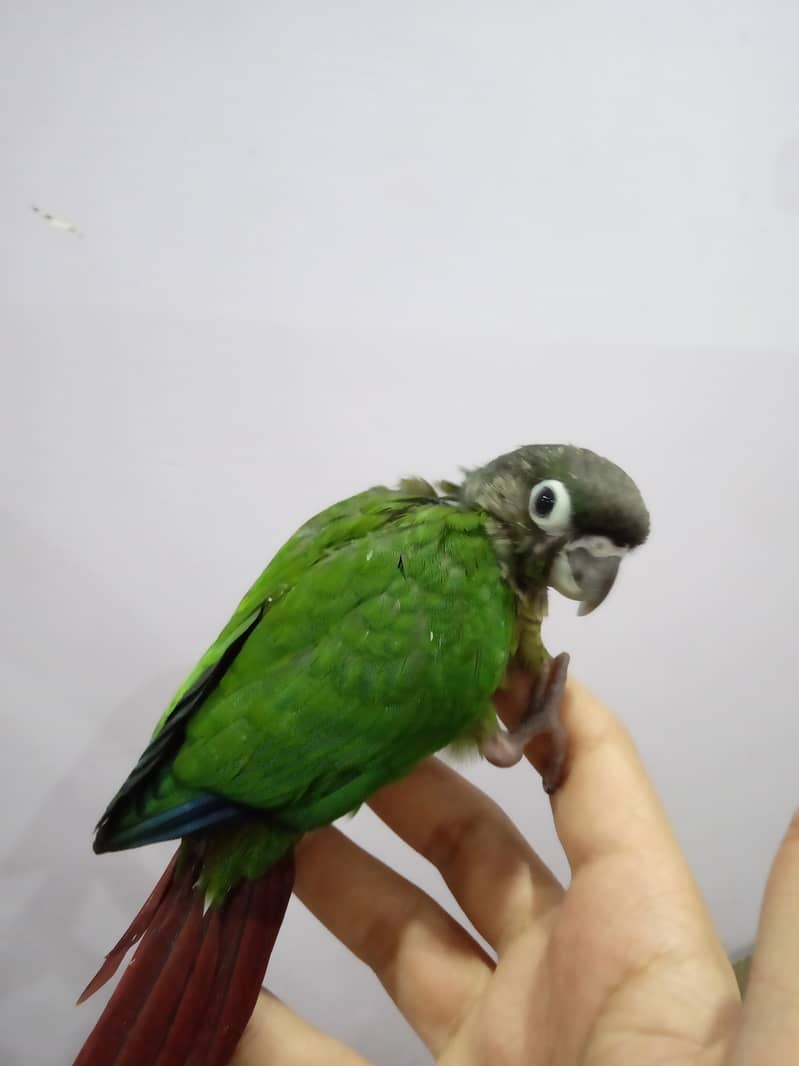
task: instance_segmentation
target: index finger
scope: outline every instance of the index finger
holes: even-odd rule
[[[612,712],[577,681],[568,680],[560,712],[568,739],[567,775],[563,784],[551,798],[555,827],[572,871],[572,888],[580,880],[596,903],[598,885],[624,886],[630,914],[645,905],[651,934],[658,940],[658,928],[672,928],[675,901],[679,901],[681,946],[694,952],[699,944],[732,989],[734,984],[732,972],[697,883],[678,844],[662,806],[627,730]],[[494,704],[511,726],[526,706],[529,681],[512,675],[508,688]],[[538,753],[534,750],[530,759],[534,764]],[[618,899],[612,905],[618,911]]]
[[[607,853],[665,850],[682,865],[684,861],[664,811],[628,732],[616,716],[584,686],[570,678],[567,682],[560,714],[568,736],[567,776],[563,784],[551,798],[556,828],[573,872]],[[495,706],[503,721],[512,728],[524,710],[531,685],[531,677],[519,671],[511,674],[506,688],[495,696]],[[541,768],[542,748],[534,744],[528,752],[529,762]]]

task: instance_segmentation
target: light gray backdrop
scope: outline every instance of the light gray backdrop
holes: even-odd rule
[[[585,621],[559,603],[549,626],[550,647],[572,651],[575,671],[617,707],[635,734],[730,949],[750,942],[769,861],[796,801],[799,736],[794,683],[797,582],[799,123],[798,6],[753,0],[634,5],[620,2],[510,3],[50,3],[4,4],[0,40],[2,81],[0,495],[2,729],[0,1059],[32,1066],[69,1061],[102,1004],[73,1008],[74,998],[143,898],[170,847],[96,859],[89,848],[94,820],[135,758],[169,695],[269,556],[304,517],[346,493],[411,472],[444,477],[523,442],[573,440],[613,456],[639,480],[654,515],[651,545],[629,561],[611,601]],[[428,1059],[373,979],[294,901],[270,971],[270,985],[298,1011],[383,1064],[421,1064]],[[525,767],[505,773],[474,764],[467,773],[503,803],[547,859],[564,872],[540,784]],[[348,830],[446,903],[436,876],[362,811]],[[47,225],[32,203],[78,225],[82,237]]]

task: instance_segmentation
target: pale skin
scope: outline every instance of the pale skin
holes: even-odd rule
[[[570,751],[567,780],[551,798],[554,822],[572,874],[565,890],[506,816],[488,797],[438,760],[423,763],[409,779],[378,792],[370,806],[391,829],[438,868],[454,898],[498,956],[494,962],[462,926],[426,894],[331,827],[307,837],[298,849],[296,895],[374,973],[440,1066],[782,1066],[799,1060],[799,818],[794,817],[775,859],[767,884],[746,1000],[743,1004],[715,928],[629,735],[615,716],[576,682],[568,682],[562,710]],[[358,1052],[310,1026],[289,1008],[264,991],[232,1063],[239,1066],[369,1066]],[[507,725],[516,723],[528,700],[529,682],[519,673],[496,701]],[[540,786],[530,774],[531,803]]]

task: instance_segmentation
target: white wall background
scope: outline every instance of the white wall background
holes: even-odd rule
[[[72,1006],[76,995],[141,901],[171,848],[93,858],[91,828],[178,682],[272,552],[306,515],[348,492],[410,472],[442,477],[527,441],[572,440],[611,455],[642,485],[654,516],[652,543],[628,564],[612,600],[586,621],[559,606],[550,625],[550,646],[573,651],[575,671],[619,708],[636,736],[731,950],[751,941],[767,866],[795,802],[799,728],[795,690],[799,307],[799,7],[786,1],[485,3],[50,3],[34,0],[2,9],[0,422],[0,674],[2,681],[0,1060],[30,1066],[69,1061],[102,1005]],[[383,1064],[428,1061],[375,981],[294,901],[270,971],[270,985],[301,1013]],[[544,856],[563,872],[544,795],[530,773],[471,766],[468,773],[503,802]],[[444,901],[435,875],[363,812],[349,830]],[[79,224],[83,238],[52,230],[29,210],[33,202]]]

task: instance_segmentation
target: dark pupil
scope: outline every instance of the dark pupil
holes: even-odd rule
[[[550,487],[546,487],[538,495],[535,502],[535,508],[536,514],[540,517],[547,517],[552,511],[556,502],[556,498],[554,492]]]

